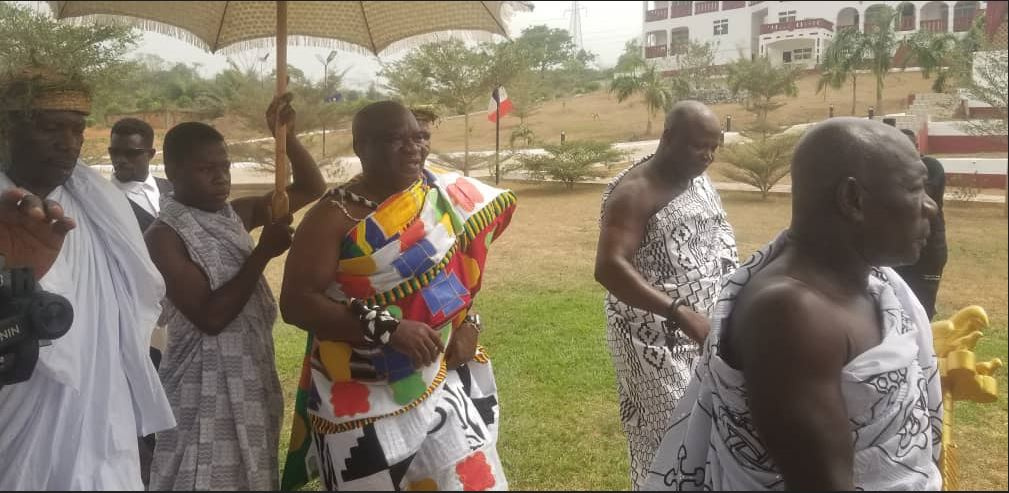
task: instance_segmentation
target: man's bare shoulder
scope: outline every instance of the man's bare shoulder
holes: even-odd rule
[[[184,242],[177,232],[168,224],[159,219],[154,221],[147,229],[144,234],[144,239],[153,262],[160,268],[166,267],[171,268],[184,260],[190,260],[189,253]]]
[[[327,238],[339,239],[346,235],[356,223],[343,211],[338,203],[329,196],[324,196],[313,205],[306,213],[297,229],[297,235],[308,236],[316,240]]]
[[[808,283],[783,273],[770,273],[755,276],[739,294],[732,315],[726,354],[735,364],[771,356],[793,357],[796,352],[817,356],[823,363],[843,362],[846,354],[845,332],[838,327],[839,321],[846,318],[841,307],[823,293]]]
[[[153,253],[156,248],[160,249],[169,246],[174,246],[178,243],[181,243],[181,239],[176,231],[166,223],[159,219],[157,219],[148,227],[144,233],[144,238],[149,248]]]
[[[655,206],[661,198],[659,187],[644,173],[647,162],[630,169],[611,190],[605,207],[609,211],[618,211],[622,213],[654,212]]]

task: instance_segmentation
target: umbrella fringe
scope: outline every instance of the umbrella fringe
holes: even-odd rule
[[[289,35],[287,45],[294,46],[336,49],[371,56],[378,56],[394,54],[420,46],[426,43],[451,39],[459,39],[476,42],[491,41],[499,35],[481,31],[454,30],[456,31],[440,31],[416,35],[393,43],[380,51],[377,55],[364,46],[333,38],[327,38],[299,35]],[[232,55],[249,50],[260,50],[276,47],[276,38],[257,38],[233,43],[221,49],[218,53],[225,55]]]
[[[65,18],[61,21],[82,25],[94,23],[109,25],[128,25],[146,31],[150,31],[178,39],[193,45],[205,51],[211,52],[211,47],[203,40],[188,30],[169,24],[144,18],[120,15],[102,14],[91,14],[82,16]]]
[[[249,50],[272,48],[276,46],[276,38],[259,38],[236,42],[222,48],[213,47],[188,30],[159,21],[139,17],[105,14],[91,14],[62,20],[81,25],[95,23],[132,26],[142,30],[155,32],[186,42],[211,53],[219,53],[226,56]],[[429,42],[445,40],[453,38],[476,42],[494,41],[496,35],[509,39],[508,33],[492,33],[480,30],[448,30],[415,35],[388,45],[378,54],[363,46],[338,39],[299,35],[288,35],[288,45],[336,49],[366,55],[393,54],[412,49]],[[500,20],[506,23],[517,12],[533,11],[532,3],[523,1],[506,1],[500,3],[497,14]]]
[[[337,39],[297,35],[289,35],[287,39],[288,46],[295,46],[336,49],[364,55],[372,55],[371,51],[364,47],[356,44]],[[235,42],[219,50],[218,53],[227,56],[250,50],[258,50],[270,48],[275,48],[277,44],[275,38],[259,38]]]

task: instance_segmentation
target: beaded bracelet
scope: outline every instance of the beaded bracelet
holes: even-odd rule
[[[384,345],[388,344],[391,337],[398,327],[399,321],[389,313],[388,309],[378,306],[369,306],[362,300],[352,298],[348,304],[352,311],[362,323],[362,335],[367,343],[377,345]]]

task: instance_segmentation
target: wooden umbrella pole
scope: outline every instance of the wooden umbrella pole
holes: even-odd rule
[[[273,218],[278,219],[287,215],[289,210],[289,202],[287,194],[288,176],[288,170],[286,152],[286,143],[287,131],[286,126],[280,120],[280,111],[278,111],[275,129],[275,189],[272,204]],[[287,78],[287,2],[282,0],[276,2],[277,8],[276,43],[276,95],[281,96],[286,92]]]

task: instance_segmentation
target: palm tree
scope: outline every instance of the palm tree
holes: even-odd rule
[[[904,41],[904,45],[909,49],[910,55],[904,62],[903,67],[915,62],[921,69],[923,78],[929,79],[933,74],[937,75],[931,87],[934,92],[943,92],[960,82],[971,82],[973,73],[972,69],[973,53],[977,51],[983,42],[984,16],[979,16],[965,36],[957,37],[947,33],[934,33],[926,31],[919,31]]]
[[[865,54],[868,58],[869,66],[876,79],[876,100],[875,109],[878,114],[883,114],[882,101],[885,78],[892,65],[892,59],[897,43],[896,36],[893,25],[896,14],[894,9],[888,6],[882,5],[871,12],[867,11],[866,31],[861,37]]]
[[[616,94],[618,102],[622,103],[635,94],[640,94],[644,100],[648,116],[646,128],[646,134],[652,134],[652,119],[659,110],[668,110],[673,100],[673,94],[670,84],[665,81],[653,65],[646,64],[640,68],[632,75],[624,75],[616,77],[611,83],[609,91]]]
[[[932,85],[932,90],[937,93],[945,91],[950,73],[948,65],[953,51],[956,47],[956,38],[948,33],[936,33],[920,30],[903,42],[911,54],[904,61],[902,68],[913,61],[921,68],[923,79],[929,79],[933,74],[937,75]]]
[[[825,90],[828,86],[838,90],[843,85],[844,81],[850,78],[852,87],[852,99],[851,114],[854,115],[856,111],[857,95],[857,69],[863,66],[865,59],[865,52],[862,33],[855,28],[847,28],[837,32],[823,56],[822,71],[821,78],[818,82],[817,91]]]

